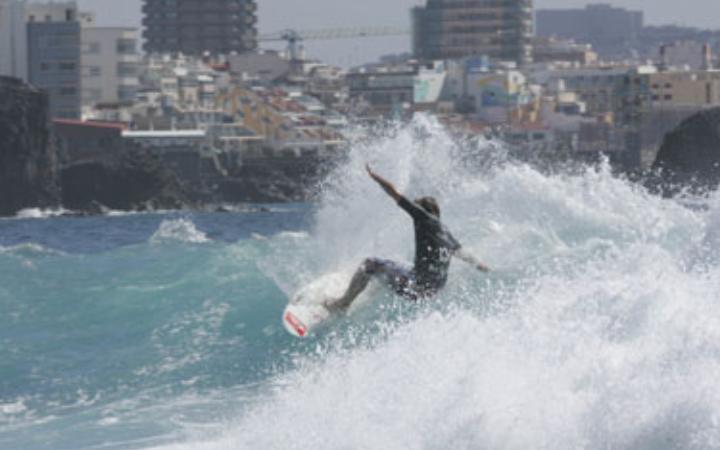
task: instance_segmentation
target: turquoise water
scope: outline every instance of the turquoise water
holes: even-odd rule
[[[715,196],[706,199],[662,200],[611,174],[607,166],[569,174],[545,175],[525,165],[502,161],[500,148],[488,141],[456,143],[436,123],[420,118],[406,127],[353,148],[349,162],[330,176],[317,203],[242,210],[227,214],[165,213],[70,219],[30,210],[23,218],[0,220],[0,449],[289,449],[296,448],[481,449],[675,449],[720,447],[720,273],[718,266],[720,207]],[[432,301],[409,305],[374,285],[352,312],[302,341],[288,336],[279,320],[289,295],[326,272],[351,271],[366,255],[410,261],[413,243],[411,223],[364,174],[362,165],[368,161],[410,195],[430,194],[440,198],[444,221],[467,249],[496,269],[487,276],[454,261],[447,290]],[[467,154],[483,156],[487,165],[467,165]]]

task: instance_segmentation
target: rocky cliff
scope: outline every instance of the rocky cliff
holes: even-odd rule
[[[138,211],[162,209],[181,209],[198,207],[198,203],[194,201],[189,189],[179,180],[175,173],[167,169],[159,158],[142,151],[127,151],[115,162],[87,162],[64,167],[61,174],[62,194],[62,203],[65,208],[92,213],[98,212],[98,207],[105,207],[116,210],[131,211]]]
[[[21,209],[32,207],[50,208],[58,206],[59,195],[57,169],[57,157],[54,147],[50,145],[47,115],[48,111],[48,100],[45,94],[14,78],[0,77],[0,216],[13,215]]]
[[[686,187],[697,190],[710,189],[716,189],[720,183],[720,107],[702,111],[686,119],[674,130],[666,135],[653,166],[654,170],[661,172],[661,181],[655,180],[654,184],[666,195],[671,195]]]
[[[217,182],[216,198],[221,202],[260,202],[264,203],[287,202],[301,202],[311,200],[316,193],[320,182],[338,161],[327,158],[310,157],[298,158],[289,157],[283,158],[258,158],[245,160],[241,168],[232,172],[231,176]]]

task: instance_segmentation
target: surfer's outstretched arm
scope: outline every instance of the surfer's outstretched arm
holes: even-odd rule
[[[462,249],[458,249],[454,255],[463,261],[474,266],[478,270],[484,272],[489,272],[491,269],[487,266],[478,260],[472,255],[469,254]]]
[[[397,202],[404,198],[396,189],[392,183],[377,174],[370,168],[369,164],[366,164],[366,169],[371,178],[378,183],[385,192]]]

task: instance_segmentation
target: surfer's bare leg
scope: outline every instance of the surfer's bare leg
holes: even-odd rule
[[[359,295],[365,290],[373,275],[377,273],[381,268],[377,261],[372,259],[366,259],[360,266],[354,274],[346,291],[340,298],[328,300],[325,304],[326,308],[332,312],[336,312],[346,310]]]

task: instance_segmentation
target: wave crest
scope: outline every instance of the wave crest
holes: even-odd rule
[[[187,219],[165,219],[160,225],[150,239],[151,243],[159,243],[176,241],[196,244],[200,244],[210,242],[210,240],[203,231],[198,230],[193,222]]]

